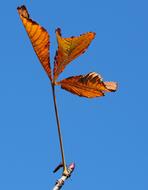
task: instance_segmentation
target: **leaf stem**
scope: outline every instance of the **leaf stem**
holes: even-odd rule
[[[61,154],[63,167],[63,175],[67,175],[66,176],[69,174],[67,169],[64,153],[64,149],[63,144],[61,131],[59,118],[58,113],[57,105],[56,101],[55,88],[55,84],[54,83],[50,84],[52,85],[52,91],[54,104],[55,112],[56,119],[58,131],[58,133],[60,145]]]

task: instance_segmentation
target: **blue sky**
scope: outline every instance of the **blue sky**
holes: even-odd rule
[[[101,74],[105,81],[117,81],[119,85],[119,90],[115,93],[111,93],[102,98],[88,99],[75,96],[63,90],[58,87],[56,91],[58,105],[67,163],[76,162],[76,168],[71,178],[66,183],[63,189],[81,189],[120,190],[148,190],[148,121],[147,117],[148,113],[148,103],[147,99],[148,95],[147,82],[148,60],[148,26],[147,22],[148,16],[148,2],[143,0],[139,1],[126,0],[122,1],[112,0],[101,1],[95,0],[88,1],[84,0],[80,0],[70,1],[66,0],[60,1],[18,1],[14,0],[9,2],[5,1],[1,2],[1,11],[0,15],[1,27],[1,45],[0,84],[1,88],[0,92],[0,148],[1,152],[0,157],[0,189],[7,190],[11,188],[17,190],[48,189],[52,189],[56,179],[62,174],[59,172],[53,175],[52,171],[61,160],[51,92],[49,81],[34,52],[16,10],[17,6],[25,4],[30,12],[31,17],[43,26],[49,31],[51,38],[51,64],[57,47],[55,35],[55,29],[60,26],[63,36],[67,37],[77,35],[89,31],[93,31],[97,34],[95,39],[90,46],[87,52],[70,64],[60,76],[60,79],[73,75],[84,74],[91,71],[95,71]]]

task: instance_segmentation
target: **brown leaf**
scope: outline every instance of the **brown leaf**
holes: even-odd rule
[[[50,63],[49,50],[50,38],[48,32],[41,26],[37,23],[31,19],[30,18],[29,14],[25,6],[22,6],[17,8],[19,15],[22,21],[27,33],[29,37],[35,52],[45,70],[50,79],[51,79],[51,72]]]
[[[57,84],[62,86],[60,87],[70,92],[79,96],[88,97],[86,98],[91,98],[103,96],[105,92],[112,92],[116,91],[117,87],[117,83],[115,82],[103,82],[103,81],[100,75],[94,72],[92,72],[85,75],[73,76],[65,79],[59,82],[57,82]]]
[[[58,44],[58,49],[56,53],[54,65],[54,80],[56,80],[61,72],[62,72],[67,65],[68,64],[83,53],[84,53],[90,44],[93,39],[94,39],[95,35],[95,33],[93,32],[89,32],[81,35],[77,37],[63,38],[61,35],[61,30],[58,28],[56,31],[57,40]]]

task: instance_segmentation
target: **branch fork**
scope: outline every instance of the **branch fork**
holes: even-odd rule
[[[56,182],[54,187],[53,190],[60,190],[64,184],[64,183],[71,175],[71,174],[73,171],[75,167],[75,165],[76,164],[72,163],[68,166],[67,170],[68,172],[68,174],[66,175],[63,173],[61,177],[62,178],[59,178]]]

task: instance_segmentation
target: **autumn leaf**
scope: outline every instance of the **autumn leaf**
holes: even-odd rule
[[[54,81],[58,78],[59,74],[63,71],[68,64],[76,58],[85,52],[88,47],[93,39],[94,39],[95,35],[95,33],[93,32],[89,32],[81,35],[77,37],[63,38],[61,35],[61,30],[58,28],[56,31],[57,40],[58,44],[58,49],[56,53],[54,65]]]
[[[37,23],[31,19],[30,18],[29,14],[25,6],[24,5],[22,6],[17,8],[19,14],[23,24],[29,37],[35,52],[42,65],[50,79],[51,80],[52,80],[50,64],[49,47],[50,41],[50,37],[47,31],[41,26]]]
[[[25,6],[22,6],[17,8],[21,19],[29,37],[35,52],[37,55],[41,63],[53,84],[53,85],[57,84],[62,86],[60,87],[76,95],[90,98],[102,96],[107,92],[111,92],[116,91],[117,87],[117,82],[103,82],[103,81],[100,75],[94,72],[89,73],[85,75],[73,76],[65,79],[57,83],[56,80],[61,72],[62,72],[69,63],[86,51],[86,50],[95,36],[95,32],[88,32],[81,35],[77,37],[63,38],[61,35],[61,31],[59,28],[56,30],[56,34],[58,45],[58,49],[56,53],[54,64],[54,69],[53,74],[54,78],[52,82],[52,76],[50,64],[49,47],[50,41],[50,37],[47,31],[41,26],[30,18],[29,14]]]
[[[100,75],[94,72],[92,72],[85,75],[74,76],[61,80],[63,81],[57,82],[57,85],[61,85],[61,89],[62,88],[70,92],[79,96],[88,97],[86,98],[91,98],[103,96],[107,92],[115,92],[117,88],[117,83],[115,82],[103,82],[103,81]]]

